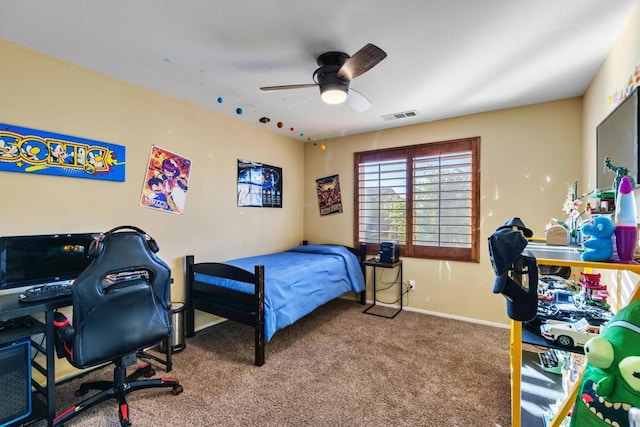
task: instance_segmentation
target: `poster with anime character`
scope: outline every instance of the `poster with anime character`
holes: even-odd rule
[[[341,194],[339,180],[339,174],[322,178],[316,180],[317,186],[317,194],[319,203],[320,213],[321,216],[337,213],[342,213],[342,207]]]
[[[185,205],[191,166],[191,160],[156,146],[152,146],[148,166],[146,171],[140,203],[141,206],[159,210],[175,214],[183,214]]]

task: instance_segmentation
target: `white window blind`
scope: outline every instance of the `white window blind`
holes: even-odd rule
[[[379,162],[361,163],[359,167],[359,192],[360,226],[359,241],[367,243],[376,243],[389,240],[397,240],[402,244],[406,244],[406,236],[407,224],[406,220],[407,204],[407,176],[406,159]]]
[[[471,244],[472,226],[472,186],[471,153],[467,151],[457,153],[414,157],[413,162],[413,244],[421,246],[438,246],[461,247],[469,248]]]

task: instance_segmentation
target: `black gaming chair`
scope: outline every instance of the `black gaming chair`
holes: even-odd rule
[[[168,378],[136,380],[141,376],[150,376],[154,373],[143,367],[127,377],[125,368],[136,363],[136,356],[140,350],[169,339],[171,330],[170,320],[171,316],[170,297],[171,269],[154,253],[158,251],[157,243],[142,230],[131,226],[121,226],[104,233],[92,243],[88,254],[95,258],[75,281],[72,288],[73,304],[73,320],[72,324],[60,313],[56,313],[57,349],[58,357],[64,357],[75,367],[83,369],[110,362],[115,363],[114,380],[83,384],[75,395],[84,395],[91,389],[103,390],[91,397],[67,409],[54,419],[53,426],[60,425],[92,406],[111,398],[117,399],[121,426],[130,426],[126,395],[135,390],[153,387],[170,387],[172,394],[176,395],[183,391],[177,379]]]

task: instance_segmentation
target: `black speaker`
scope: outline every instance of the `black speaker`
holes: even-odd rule
[[[379,253],[380,257],[380,261],[384,263],[394,263],[399,261],[399,245],[397,241],[385,241],[380,243],[380,251]]]
[[[23,339],[5,346],[0,347],[0,394],[0,427],[2,427],[29,416],[31,412],[31,375],[30,352],[30,343],[29,339]]]

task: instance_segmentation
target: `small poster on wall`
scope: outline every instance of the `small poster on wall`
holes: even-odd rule
[[[342,207],[341,194],[339,180],[339,175],[335,175],[326,177],[315,180],[317,185],[317,194],[319,203],[320,213],[321,216],[337,213],[342,213]]]
[[[19,172],[40,175],[50,175],[124,182],[125,178],[125,146],[96,141],[83,138],[5,124],[0,124],[0,171]]]
[[[146,173],[140,203],[141,206],[176,214],[183,214],[186,200],[186,196],[191,166],[191,160],[156,146],[152,146],[152,148]]]
[[[251,161],[238,159],[237,192],[237,206],[242,207],[259,207],[282,208],[282,168]]]

